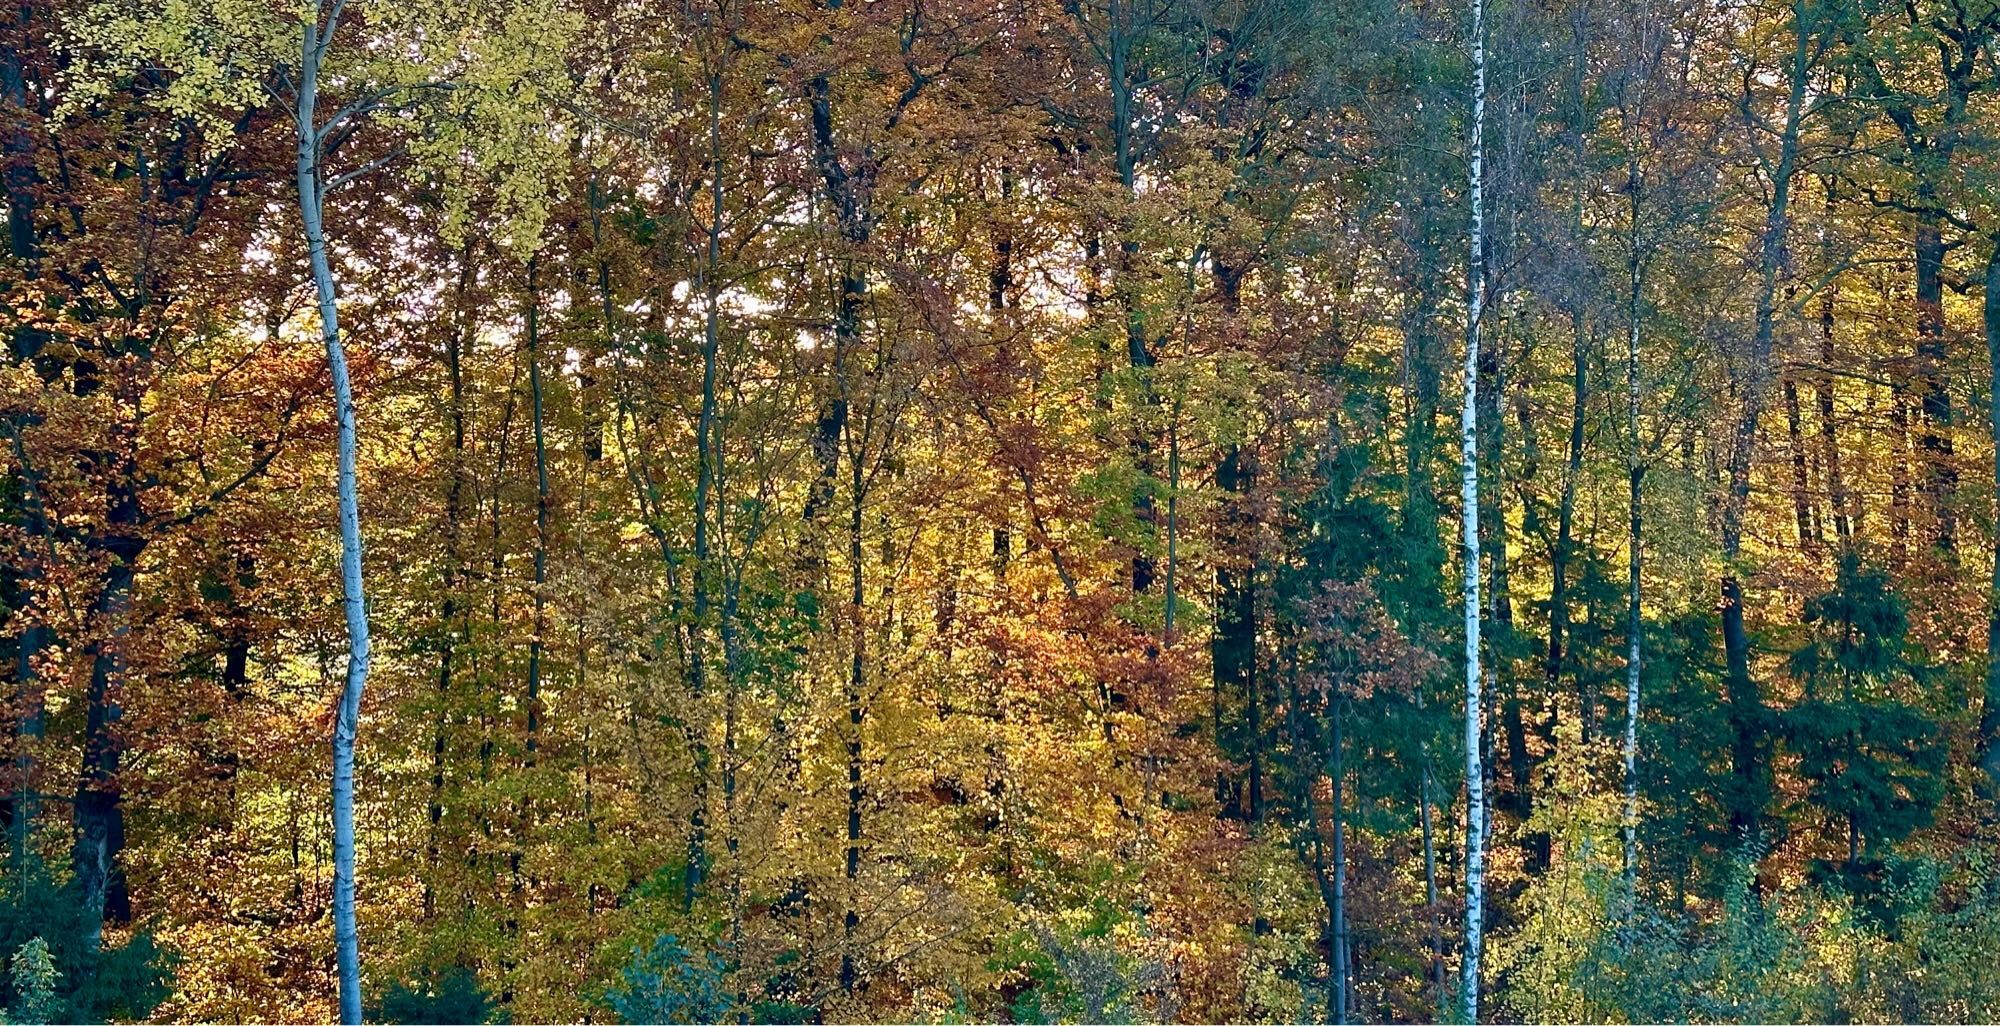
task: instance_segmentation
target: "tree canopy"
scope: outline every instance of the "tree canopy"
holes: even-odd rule
[[[2000,7],[1992,0],[1550,0],[679,0],[174,0],[47,0],[0,15],[0,183],[7,225],[0,388],[0,1011],[9,1021],[780,1022],[1982,1021],[1999,1017],[2000,833]]]

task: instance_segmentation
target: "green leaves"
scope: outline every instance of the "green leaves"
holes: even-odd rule
[[[1780,730],[1798,760],[1811,802],[1845,822],[1854,836],[1852,857],[1901,839],[1928,823],[1942,795],[1946,754],[1936,722],[1914,703],[1915,686],[1929,677],[1929,669],[1907,648],[1907,620],[1902,603],[1881,571],[1863,566],[1853,552],[1843,555],[1833,590],[1808,600],[1804,616],[1815,637],[1791,657],[1792,670],[1805,685],[1807,698],[1782,715]]]
[[[295,108],[303,79],[307,27],[329,33],[317,73],[322,188],[338,187],[400,160],[405,172],[438,186],[446,214],[442,233],[455,246],[481,216],[498,243],[524,259],[540,246],[556,174],[571,147],[574,80],[567,64],[583,26],[581,14],[564,0],[524,0],[439,4],[408,4],[370,0],[272,5],[261,0],[172,0],[163,7],[134,0],[95,0],[65,22],[66,49],[75,61],[58,115],[74,119],[117,90],[130,90],[143,101],[197,124],[210,150],[236,145],[244,112],[265,107]]]
[[[621,982],[606,993],[606,1003],[627,1023],[710,1023],[723,1021],[732,1013],[733,1003],[724,990],[724,965],[712,954],[687,948],[676,936],[668,935],[657,938],[651,947],[637,953],[621,972]]]

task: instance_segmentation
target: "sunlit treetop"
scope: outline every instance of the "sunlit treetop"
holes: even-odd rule
[[[538,247],[547,212],[550,172],[563,158],[571,132],[565,117],[574,86],[564,61],[583,23],[579,13],[561,0],[495,0],[491,2],[415,4],[361,0],[283,4],[243,0],[99,0],[66,22],[66,46],[74,60],[59,115],[72,119],[116,89],[130,89],[146,101],[200,126],[204,144],[213,150],[231,146],[242,113],[272,104],[295,115],[308,70],[315,82],[314,121],[323,163],[321,181],[329,191],[392,163],[442,184],[448,237],[464,234],[475,196],[489,199],[503,245],[522,256]],[[365,158],[340,156],[357,135],[370,128],[389,136]],[[313,53],[307,51],[308,32],[322,41]]]

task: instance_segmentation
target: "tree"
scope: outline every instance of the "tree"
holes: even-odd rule
[[[1945,753],[1937,742],[1937,726],[1912,700],[1930,671],[1907,647],[1907,613],[1883,571],[1865,566],[1851,550],[1842,556],[1833,590],[1807,600],[1803,617],[1814,638],[1791,656],[1791,670],[1804,682],[1805,698],[1787,712],[1785,733],[1808,782],[1810,800],[1845,825],[1847,858],[1841,868],[1853,884],[1863,883],[1883,845],[1897,842],[1928,822],[1944,790]]]
[[[546,79],[566,20],[559,7],[540,3],[446,12],[426,18],[376,5],[356,5],[356,22],[381,38],[372,46],[351,47],[356,66],[339,68],[355,95],[329,116],[320,117],[322,82],[335,79],[337,48],[347,0],[316,1],[296,11],[258,11],[224,3],[183,9],[173,18],[157,19],[120,0],[91,5],[73,26],[102,56],[98,91],[116,74],[163,66],[170,76],[159,101],[168,109],[223,128],[228,112],[258,103],[267,91],[283,96],[295,122],[297,201],[330,373],[339,441],[336,486],[348,657],[332,728],[332,808],[334,827],[334,917],[343,1022],[359,1023],[362,1012],[355,910],[354,762],[362,699],[371,657],[357,478],[357,417],[325,224],[327,194],[382,167],[401,153],[398,147],[339,175],[329,174],[326,163],[372,114],[413,109],[442,95],[457,118],[453,138],[419,136],[414,149],[435,159],[474,138],[481,114],[515,129],[516,139],[535,139],[517,108],[481,94]],[[509,56],[494,79],[486,68],[452,79],[463,34],[495,27],[503,31],[493,52]],[[523,223],[517,243],[528,251],[538,242],[542,203],[533,191],[517,186],[512,193]],[[534,146],[504,148],[522,181],[536,181]],[[410,45],[418,59],[403,65],[385,54]]]
[[[55,0],[0,19],[1,334],[0,645],[0,954],[45,942],[52,1018],[915,1020],[1428,1021],[1455,1018],[1990,1019],[1994,844],[1982,831],[2000,729],[2000,626],[1983,654],[1964,626],[2000,602],[1962,554],[1986,539],[1984,446],[1954,413],[1988,399],[1958,340],[1976,328],[1998,166],[1988,7],[1797,2],[1687,7],[1614,0],[1503,7],[1251,0],[822,1],[487,0],[456,5]],[[341,766],[329,817],[328,728]]]
[[[1800,2],[1790,9],[1788,55],[1782,57],[1784,93],[1775,120],[1759,111],[1759,100],[1747,78],[1742,110],[1750,145],[1769,176],[1769,191],[1754,264],[1757,283],[1751,329],[1741,356],[1744,382],[1728,450],[1727,491],[1721,504],[1720,527],[1724,568],[1720,582],[1722,635],[1728,666],[1728,701],[1736,735],[1732,757],[1736,779],[1731,824],[1739,831],[1757,830],[1768,785],[1765,761],[1765,707],[1750,668],[1750,639],[1745,626],[1744,595],[1738,563],[1741,559],[1752,469],[1760,443],[1759,431],[1773,374],[1772,355],[1779,314],[1778,285],[1790,222],[1790,199],[1798,167],[1801,135],[1809,111],[1807,101],[1810,77],[1826,46],[1815,22],[1816,10]],[[1765,137],[1776,137],[1776,153],[1766,153]]]
[[[1477,1023],[1483,919],[1486,816],[1482,759],[1483,713],[1480,650],[1481,607],[1480,602],[1479,455],[1478,383],[1480,370],[1480,325],[1485,297],[1483,163],[1485,120],[1485,29],[1483,0],[1472,0],[1471,56],[1471,123],[1468,137],[1470,218],[1466,337],[1460,436],[1463,561],[1464,645],[1464,741],[1467,800],[1465,856],[1465,924],[1460,987],[1464,1018]]]

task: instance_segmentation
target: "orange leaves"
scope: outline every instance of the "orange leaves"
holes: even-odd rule
[[[1434,653],[1412,644],[1385,610],[1370,584],[1327,581],[1314,593],[1299,602],[1296,615],[1301,628],[1301,641],[1313,646],[1318,656],[1302,667],[1302,682],[1327,700],[1336,696],[1364,699],[1380,693],[1409,695],[1437,671],[1440,661]]]

